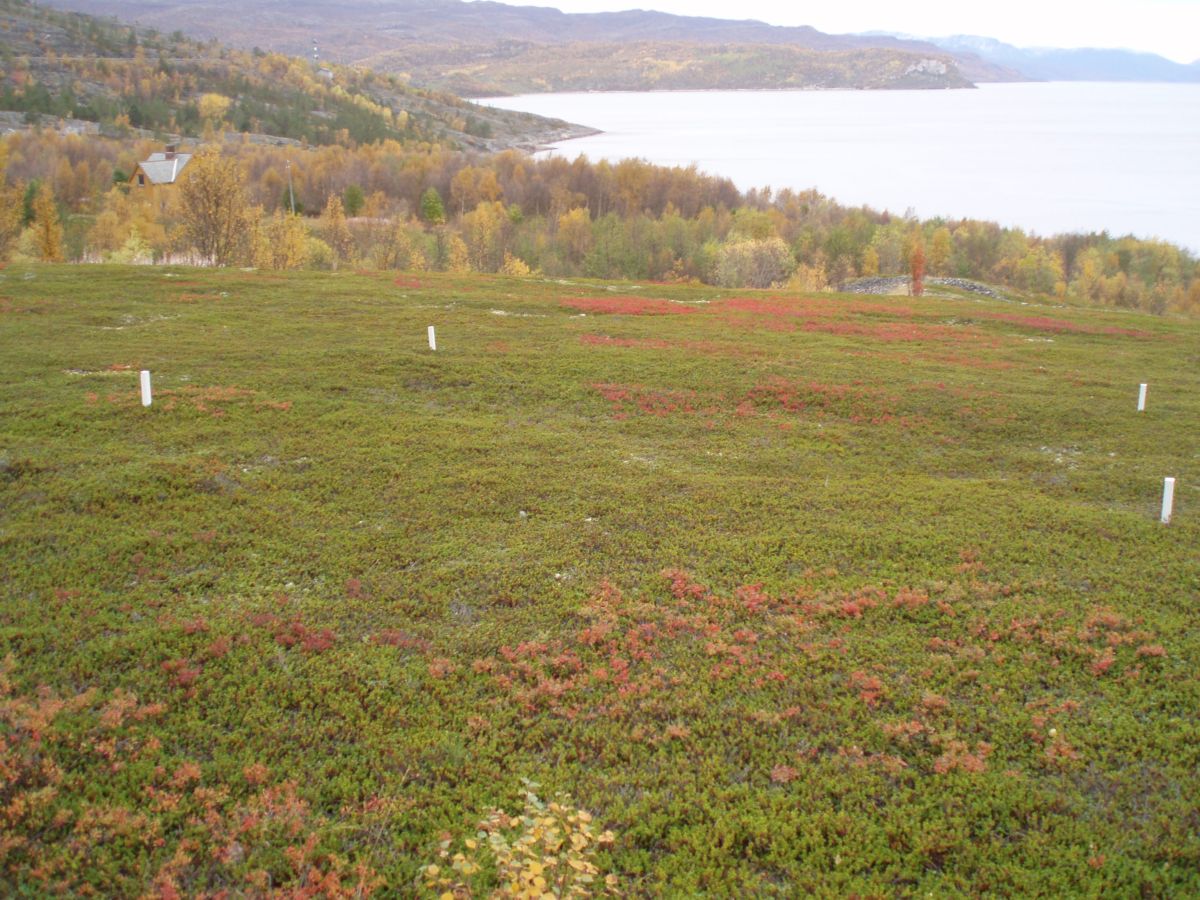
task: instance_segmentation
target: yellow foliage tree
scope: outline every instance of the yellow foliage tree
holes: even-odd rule
[[[1192,279],[1186,291],[1181,291],[1178,310],[1185,313],[1196,314],[1200,313],[1200,275]]]
[[[448,238],[447,245],[447,271],[452,273],[463,274],[471,271],[470,256],[467,245],[458,234],[451,233]]]
[[[6,180],[8,156],[8,146],[0,142],[0,260],[6,259],[13,244],[21,231],[23,214],[22,191],[18,185],[8,186]]]
[[[788,289],[809,292],[818,292],[827,290],[829,286],[827,274],[823,262],[818,260],[812,264],[799,264],[787,284]]]
[[[309,235],[300,217],[278,211],[264,223],[260,220],[254,236],[254,262],[257,267],[277,270],[300,269],[307,263],[309,254]]]
[[[864,277],[874,277],[879,275],[880,269],[880,260],[878,252],[873,246],[869,246],[863,251],[860,274]]]
[[[354,248],[354,240],[347,223],[344,207],[340,198],[335,194],[330,194],[322,214],[322,234],[324,241],[333,249],[335,256],[335,270],[338,263],[348,260],[352,257]]]
[[[210,149],[197,153],[184,172],[179,188],[180,213],[183,221],[186,237],[202,258],[218,266],[230,265],[243,255],[248,248],[249,207],[245,197],[240,169],[236,161]]]
[[[482,272],[496,272],[503,260],[504,244],[507,227],[510,223],[506,211],[501,203],[482,201],[471,212],[462,217],[461,225],[469,253],[470,265],[474,270]]]
[[[215,93],[205,93],[199,98],[198,109],[201,120],[206,124],[214,128],[218,127],[225,117],[232,103],[231,98]]]
[[[92,253],[109,254],[123,248],[134,234],[154,251],[166,251],[169,244],[165,228],[160,220],[158,199],[145,192],[128,191],[114,186],[104,197],[102,206],[88,234],[87,243]]]
[[[941,276],[948,274],[949,264],[953,250],[953,239],[948,227],[942,226],[935,230],[931,238],[927,255],[928,261],[928,267],[931,274]]]
[[[528,264],[520,258],[513,255],[507,251],[505,251],[502,265],[500,269],[500,273],[505,275],[521,277],[531,276],[532,272]]]
[[[483,202],[495,201],[501,196],[502,190],[495,173],[492,169],[472,166],[467,166],[459,171],[453,178],[450,185],[450,194],[452,202],[459,207],[459,214],[464,215],[467,209],[473,209]]]
[[[40,260],[49,262],[61,261],[63,257],[63,229],[60,222],[54,196],[48,184],[43,183],[38,190],[33,205],[34,216],[32,226],[37,250]]]
[[[570,210],[559,217],[557,221],[557,241],[565,257],[572,263],[581,263],[593,245],[593,234],[591,218],[588,209],[580,207]]]
[[[407,226],[402,222],[397,224],[386,240],[378,249],[376,258],[381,268],[420,271],[428,267],[424,253],[413,241]]]

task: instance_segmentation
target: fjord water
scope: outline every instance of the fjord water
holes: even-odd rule
[[[740,187],[815,188],[843,203],[932,217],[989,219],[1044,235],[1067,231],[1096,231],[1162,238],[1200,252],[1200,84],[1024,83],[984,85],[977,90],[927,91],[732,91],[544,94],[487,100],[494,105],[602,128],[603,134],[564,143],[549,152],[607,160],[636,157],[667,166],[695,164],[704,171],[729,177]]]

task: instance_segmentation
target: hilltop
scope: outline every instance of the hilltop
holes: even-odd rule
[[[398,78],[356,68],[312,62],[273,52],[235,50],[212,41],[201,43],[176,31],[168,35],[91,16],[54,11],[22,0],[0,0],[0,109],[24,114],[27,124],[66,118],[98,123],[110,134],[161,134],[191,136],[230,130],[259,136],[258,140],[323,145],[393,140],[408,144],[440,144],[487,150],[526,146],[590,131],[569,123],[475,105],[444,92],[411,87]]]

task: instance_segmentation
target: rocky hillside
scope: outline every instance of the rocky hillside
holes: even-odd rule
[[[478,106],[446,93],[414,88],[398,77],[262,51],[234,50],[214,42],[201,43],[185,36],[37,6],[23,0],[0,0],[0,112],[18,113],[25,125],[74,120],[97,123],[105,132],[193,136],[230,131],[257,135],[258,139],[318,144],[350,144],[389,139],[407,144],[428,143],[488,149],[534,145],[589,130],[559,121]]]

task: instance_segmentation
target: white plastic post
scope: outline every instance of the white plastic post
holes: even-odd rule
[[[1137,409],[1140,412],[1144,412],[1146,407],[1147,390],[1148,385],[1145,383],[1140,384]]]
[[[1175,484],[1176,479],[1173,477],[1167,477],[1164,482],[1164,486],[1161,517],[1160,521],[1164,524],[1169,524],[1172,516]]]
[[[436,343],[435,326],[431,325],[428,328],[428,341],[430,350],[435,351],[437,348]]]
[[[151,378],[149,370],[141,370],[140,375],[141,401],[143,407],[149,407],[152,403]]]

